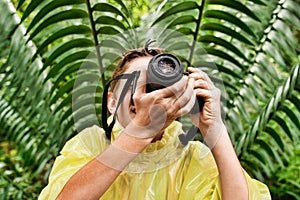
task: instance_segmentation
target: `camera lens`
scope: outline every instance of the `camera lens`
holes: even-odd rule
[[[151,59],[148,66],[147,81],[147,92],[150,92],[154,90],[169,86],[180,80],[183,75],[183,68],[179,59],[175,56],[171,54],[158,54]]]
[[[159,59],[158,66],[159,70],[163,73],[167,74],[168,73],[173,73],[176,67],[174,62],[173,61],[173,60],[165,58],[164,58],[160,60]]]

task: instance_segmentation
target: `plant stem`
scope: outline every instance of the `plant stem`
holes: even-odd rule
[[[203,10],[204,10],[205,0],[202,0],[201,4],[199,8],[199,12],[197,21],[196,28],[195,32],[193,36],[193,42],[191,47],[190,48],[191,52],[188,60],[189,64],[191,64],[193,57],[194,53],[197,40],[197,38],[200,28],[200,26],[202,18]]]
[[[98,63],[100,68],[101,77],[103,89],[105,86],[106,82],[105,78],[103,65],[102,60],[102,58],[99,45],[99,40],[98,42],[96,27],[95,22],[93,18],[93,10],[92,8],[89,0],[86,0],[87,7],[88,9],[89,17],[92,29],[93,39],[94,37],[96,51]]]

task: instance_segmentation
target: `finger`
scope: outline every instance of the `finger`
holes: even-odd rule
[[[194,90],[196,94],[196,95],[201,97],[206,101],[208,101],[208,99],[214,100],[218,100],[219,101],[221,97],[221,91],[217,88],[215,87],[211,90],[209,90],[198,88]]]
[[[200,88],[198,88],[194,90],[196,95],[196,96],[200,96],[201,97],[205,100],[206,100],[212,97],[212,92],[209,90],[204,89]]]
[[[194,88],[193,90],[195,82],[194,79],[189,79],[188,84],[182,95],[178,97],[176,101],[178,102],[180,107],[181,107],[188,103],[191,98],[194,94]]]
[[[200,79],[202,79],[206,81],[211,84],[213,84],[213,83],[207,74],[201,70],[197,68],[189,67],[188,66],[188,70],[191,74],[188,76],[195,79],[195,80]]]
[[[213,87],[212,85],[207,83],[206,81],[199,79],[195,81],[194,88],[210,89]]]
[[[200,68],[190,67],[187,68],[188,72],[192,73],[196,73],[203,72]]]
[[[188,78],[187,76],[183,76],[181,79],[172,85],[168,87],[159,90],[153,91],[156,93],[154,94],[160,97],[160,98],[164,98],[171,97],[175,95],[177,97],[181,96],[184,92],[187,84],[188,82]]]
[[[194,79],[189,79],[188,85],[181,96],[179,96],[173,104],[171,111],[174,115],[175,112],[175,115],[181,115],[187,114],[192,107],[192,105],[191,105],[195,100],[196,97],[194,91],[193,87],[194,85]],[[176,116],[178,117],[180,116]]]
[[[190,112],[194,105],[196,101],[196,96],[194,92],[193,93],[193,94],[187,103],[176,112],[175,114],[177,117],[177,118],[182,116]]]

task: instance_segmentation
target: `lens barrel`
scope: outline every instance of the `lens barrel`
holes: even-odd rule
[[[158,54],[151,59],[148,66],[147,75],[147,92],[149,92],[166,87],[167,87],[175,83],[181,79],[183,75],[183,68],[179,59],[175,56],[171,54]]]

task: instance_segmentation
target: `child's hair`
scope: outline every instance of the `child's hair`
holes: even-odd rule
[[[133,60],[140,57],[154,56],[158,54],[164,53],[165,51],[161,49],[148,49],[149,45],[154,41],[148,41],[145,46],[144,48],[137,49],[133,49],[126,52],[122,55],[122,57],[116,66],[111,77],[112,79],[119,75],[124,73],[127,68],[127,64]],[[113,91],[116,85],[116,82],[118,81],[112,81],[110,91]]]

